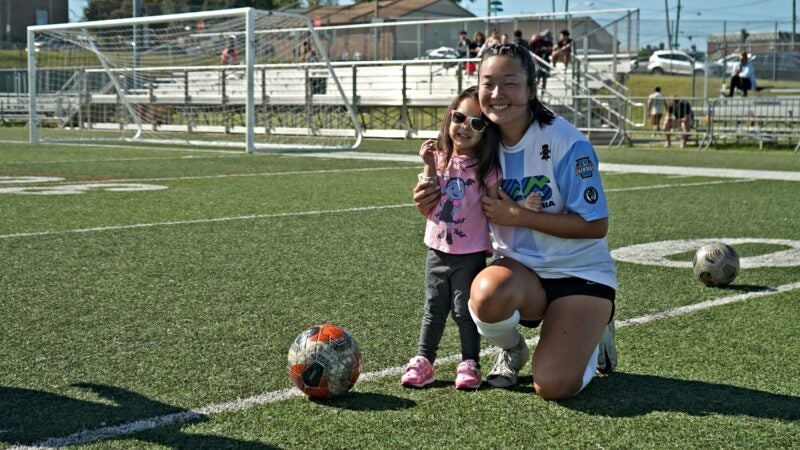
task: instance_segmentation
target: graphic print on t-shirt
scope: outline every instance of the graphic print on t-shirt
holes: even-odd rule
[[[463,208],[461,203],[466,194],[466,187],[474,183],[476,180],[469,179],[465,181],[461,178],[456,177],[448,179],[443,192],[442,203],[442,207],[437,216],[439,220],[446,227],[436,236],[440,239],[445,238],[447,244],[452,244],[453,240],[452,235],[454,234],[462,238],[466,238],[466,234],[454,226],[465,222],[465,217],[457,218],[458,214]]]

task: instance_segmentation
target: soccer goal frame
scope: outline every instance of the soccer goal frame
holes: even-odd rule
[[[30,143],[113,141],[244,148],[247,152],[277,150],[340,150],[358,148],[362,139],[362,132],[356,112],[328,58],[325,47],[310,20],[303,15],[247,8],[27,27]],[[244,44],[241,60],[229,65],[221,65],[220,52],[229,45]]]

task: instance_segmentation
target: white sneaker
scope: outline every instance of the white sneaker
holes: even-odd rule
[[[614,337],[614,322],[612,321],[607,326],[599,343],[599,351],[597,367],[598,372],[604,374],[608,374],[613,371],[617,363],[617,354]]]
[[[492,386],[501,388],[516,385],[518,382],[518,372],[530,358],[530,352],[524,339],[520,336],[520,342],[514,347],[510,349],[501,351],[497,356],[497,358],[491,370],[486,379],[487,383]]]

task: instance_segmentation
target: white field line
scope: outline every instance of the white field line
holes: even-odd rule
[[[706,168],[675,166],[642,165],[607,163],[601,163],[600,171],[605,172],[637,173],[670,175],[697,176],[731,178],[746,178],[762,180],[800,181],[800,171],[780,171],[718,168]],[[357,159],[390,161],[419,162],[419,156],[407,154],[390,154],[350,151],[341,152],[295,153],[271,153],[266,155],[274,155],[339,159]],[[139,150],[161,150],[183,152],[227,153],[231,154],[244,153],[243,150],[234,151],[228,150],[216,150],[192,148],[166,147],[146,147],[136,146],[92,144],[72,144],[68,143],[58,145],[71,145],[85,147],[92,147]],[[0,140],[0,143],[26,143],[28,141]]]
[[[204,155],[186,155],[188,156],[165,157],[152,157],[130,158],[87,159],[50,160],[24,161],[19,161],[3,162],[4,165],[23,165],[46,164],[60,164],[83,163],[92,163],[137,161],[154,161],[178,160],[201,159],[236,158],[246,155],[212,155],[208,156]]]
[[[408,207],[413,207],[413,204],[398,204],[378,206],[348,208],[342,209],[266,214],[214,218],[179,221],[171,221],[100,227],[64,230],[52,230],[35,232],[4,234],[0,234],[0,239],[8,239],[37,236],[42,236],[98,232],[117,230],[147,228],[161,226],[169,226],[245,220],[312,215],[372,210]],[[734,180],[730,181],[718,181],[665,185],[658,185],[611,189],[606,190],[606,192],[620,192],[625,191],[670,188],[751,181],[754,180]],[[351,170],[375,170],[373,169],[347,169]],[[397,168],[389,168],[386,170],[393,170]]]
[[[645,186],[638,186],[623,188],[615,188],[605,189],[605,192],[617,192],[636,191],[653,189],[664,188],[673,188],[692,187],[708,185],[712,185],[732,183],[748,182],[757,181],[754,179],[736,179],[732,180],[723,180],[703,182],[686,183],[676,184],[649,185]]]
[[[383,171],[416,169],[416,166],[398,166],[393,167],[358,168],[350,169],[324,169],[308,171],[267,172],[193,176],[175,177],[114,179],[103,179],[86,181],[68,180],[55,181],[45,184],[49,186],[56,186],[66,184],[73,185],[107,183],[143,183],[150,182],[196,180],[233,178],[240,177],[283,176],[317,174],[329,174],[355,172]],[[606,192],[618,192],[630,190],[642,190],[675,187],[688,187],[736,182],[756,181],[753,179],[744,179],[742,180],[723,180],[678,184],[651,185],[626,188],[606,189]],[[9,183],[4,185],[11,187],[15,185],[29,185],[29,183]]]
[[[398,166],[392,167],[355,168],[349,169],[326,169],[302,171],[269,172],[249,173],[240,173],[213,175],[201,175],[195,176],[173,177],[138,178],[120,179],[100,179],[87,181],[67,180],[63,180],[47,183],[46,186],[75,185],[106,183],[138,183],[164,181],[174,181],[195,180],[252,177],[287,176],[317,174],[328,174],[361,172],[380,171],[416,169],[416,166]],[[31,184],[19,182],[4,184],[4,186],[12,187],[16,185],[27,186]]]
[[[265,214],[214,218],[179,221],[171,221],[112,226],[65,230],[54,230],[0,235],[0,239],[8,239],[26,237],[109,231],[115,230],[149,228],[159,226],[169,226],[244,220],[313,215],[371,210],[398,208],[415,206],[411,204],[398,204],[394,205],[349,208],[332,210],[324,210],[284,213]],[[744,182],[753,180],[736,180],[734,181],[719,181],[700,183],[692,183],[673,185],[660,185],[613,189],[606,190],[609,192],[613,192],[667,188],[673,188],[687,186],[695,186],[707,184],[719,184],[729,182]],[[375,170],[373,169],[351,169],[355,170]],[[390,168],[386,170],[392,170],[397,168]]]
[[[0,239],[6,239],[23,237],[57,235],[79,233],[85,233],[117,230],[149,228],[153,227],[208,223],[271,218],[303,216],[341,213],[363,211],[410,207],[415,206],[412,204],[399,204],[395,205],[385,205],[337,209],[280,213],[225,217],[193,220],[160,222],[100,227],[65,230],[58,230],[0,235]]]
[[[623,164],[605,163],[601,161],[600,166],[601,172],[637,173],[648,174],[694,176],[725,178],[741,178],[766,180],[800,181],[800,171],[778,171],[762,170],[715,168],[711,167],[706,168],[690,167]],[[306,153],[297,156],[349,159],[368,159],[373,160],[396,161],[418,162],[419,157],[415,155],[386,154],[362,152],[338,152],[334,153]]]
[[[152,150],[167,151],[182,152],[215,153],[240,154],[244,155],[247,153],[242,149],[236,150],[206,149],[191,147],[184,148],[178,147],[164,147],[146,146],[142,145],[138,146],[128,145],[101,144],[81,143],[73,143],[65,142],[63,143],[54,143],[49,145],[60,146],[72,146],[84,148],[87,147],[115,150]],[[29,144],[29,141],[5,140],[0,140],[1,143]]]
[[[298,390],[291,388],[263,393],[249,397],[166,415],[148,418],[113,426],[81,431],[65,437],[47,439],[28,446],[13,446],[11,450],[58,448],[74,445],[81,445],[114,438],[146,430],[197,420],[212,414],[244,410],[252,407],[281,401],[302,395]],[[741,302],[746,300],[800,289],[800,281],[772,288],[715,299],[615,322],[616,329],[632,325],[643,324],[688,314],[693,312],[718,306]],[[359,379],[361,383],[400,375],[406,366],[402,365],[362,374]],[[460,359],[460,355],[452,355],[442,358],[437,358],[436,366],[454,363]],[[481,354],[486,356],[499,352],[497,346],[483,350]],[[526,341],[528,345],[535,345],[538,341],[538,335]]]

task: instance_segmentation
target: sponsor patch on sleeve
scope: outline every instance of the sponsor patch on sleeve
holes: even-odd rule
[[[576,160],[576,174],[584,179],[589,178],[593,176],[594,168],[592,161],[589,157],[583,157]]]

